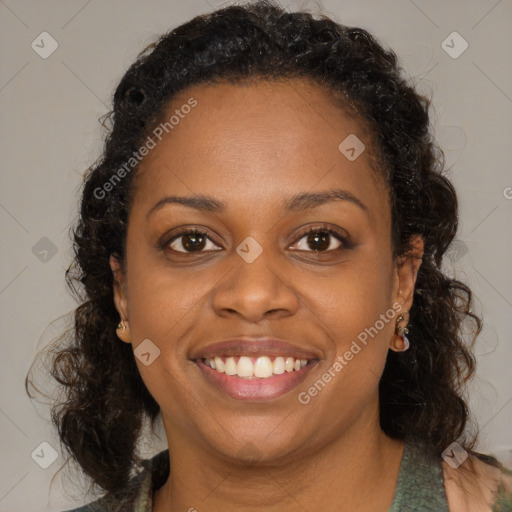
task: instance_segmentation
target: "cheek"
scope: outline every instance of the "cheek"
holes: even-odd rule
[[[332,343],[332,352],[319,370],[314,383],[308,388],[299,390],[304,394],[298,396],[301,404],[306,403],[324,417],[325,423],[331,425],[333,432],[357,418],[369,405],[377,400],[379,384],[385,365],[396,318],[396,312],[387,301],[376,300],[374,295],[362,293],[359,288],[352,295],[347,292],[340,297],[334,305],[332,300],[329,306],[318,310],[323,326],[329,324],[328,333]]]
[[[209,289],[214,280],[204,276],[192,276],[188,273],[171,272],[157,265],[149,263],[141,266],[146,269],[136,274],[128,282],[129,296],[129,307],[130,323],[133,329],[132,333],[135,337],[135,341],[147,338],[158,340],[160,344],[167,349],[172,347],[171,340],[176,338],[182,324],[190,320],[201,307],[208,294]]]
[[[392,306],[392,293],[393,289],[392,268],[389,264],[376,258],[364,260],[360,258],[349,261],[334,273],[324,278],[313,277],[309,276],[302,281],[300,293],[304,298],[307,305],[314,308],[315,315],[332,335],[340,341],[339,345],[343,347],[367,328],[371,328],[377,322],[378,333],[387,338],[394,327],[389,317],[395,315]],[[387,312],[383,325],[379,318]]]
[[[331,352],[327,366],[323,371],[337,376],[332,378],[334,394],[340,398],[340,402],[355,399],[355,395],[346,395],[348,389],[353,390],[359,400],[374,393],[385,365],[389,344],[394,332],[397,314],[392,305],[392,268],[390,262],[381,257],[369,257],[350,261],[328,279],[316,279],[307,286],[309,302],[315,305],[315,317],[320,327],[329,336],[331,343]]]

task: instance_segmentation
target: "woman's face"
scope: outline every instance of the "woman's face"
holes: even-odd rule
[[[417,265],[395,266],[392,260],[390,210],[386,188],[369,164],[370,139],[358,122],[333,105],[324,89],[299,80],[243,85],[200,85],[188,89],[172,99],[166,120],[178,110],[180,114],[153,147],[139,166],[133,205],[129,215],[125,274],[116,271],[115,299],[117,310],[129,327],[122,339],[133,344],[140,373],[147,387],[160,406],[170,447],[187,442],[204,452],[234,458],[246,455],[265,460],[302,456],[350,431],[366,432],[378,428],[378,386],[400,309],[409,310]],[[203,358],[220,357],[225,366],[223,375],[218,360],[214,370]],[[295,359],[310,361],[298,371]],[[243,340],[218,346],[213,345],[236,338]],[[261,377],[239,377],[256,371]],[[165,197],[188,198],[180,203]],[[269,342],[270,337],[290,345]],[[180,108],[194,101],[194,108]]]

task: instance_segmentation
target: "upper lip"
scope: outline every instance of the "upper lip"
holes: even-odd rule
[[[306,349],[295,346],[283,340],[267,337],[259,337],[257,338],[244,336],[221,341],[209,345],[193,352],[190,359],[197,360],[195,359],[246,355],[259,356],[267,356],[271,357],[275,356],[292,357],[296,359],[306,359],[310,360],[319,358],[319,354]]]

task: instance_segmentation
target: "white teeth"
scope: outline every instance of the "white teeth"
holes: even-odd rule
[[[273,365],[269,357],[265,356],[263,357],[259,357],[256,361],[254,365],[254,376],[261,378],[265,378],[270,377],[273,373]]]
[[[240,377],[252,377],[253,375],[253,366],[252,362],[249,357],[242,356],[239,360],[237,366],[237,375]]]
[[[273,364],[273,373],[276,374],[283,374],[285,371],[285,365],[284,358],[282,357],[276,357]]]
[[[224,358],[219,357],[204,359],[205,363],[213,369],[220,373],[224,373],[231,376],[236,375],[241,378],[268,378],[274,375],[279,375],[288,372],[297,371],[306,366],[309,360],[304,359],[297,359],[290,357],[276,357],[273,362],[270,357],[266,356],[256,357],[254,363],[250,357],[244,356],[237,357],[228,357]]]
[[[227,375],[235,375],[237,372],[237,365],[233,357],[230,357],[226,360],[224,372]]]
[[[210,362],[210,366],[220,372],[223,373],[225,369],[225,365],[223,361],[220,357],[216,357],[212,360],[212,359],[207,360]],[[215,362],[214,363],[214,367],[211,363],[211,361]]]

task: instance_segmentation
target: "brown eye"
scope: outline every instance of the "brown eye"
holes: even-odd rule
[[[313,228],[303,235],[297,243],[297,249],[307,251],[325,252],[338,249],[347,245],[345,238],[333,230],[324,228],[321,229],[317,228]]]
[[[319,250],[321,251],[328,250],[331,244],[331,241],[332,235],[326,232],[317,232],[312,234],[308,234],[307,241],[308,246],[315,250]]]
[[[203,252],[204,249],[209,250],[216,250],[215,245],[205,232],[197,231],[186,231],[172,238],[168,244],[171,249],[177,252],[185,253],[190,252]]]

